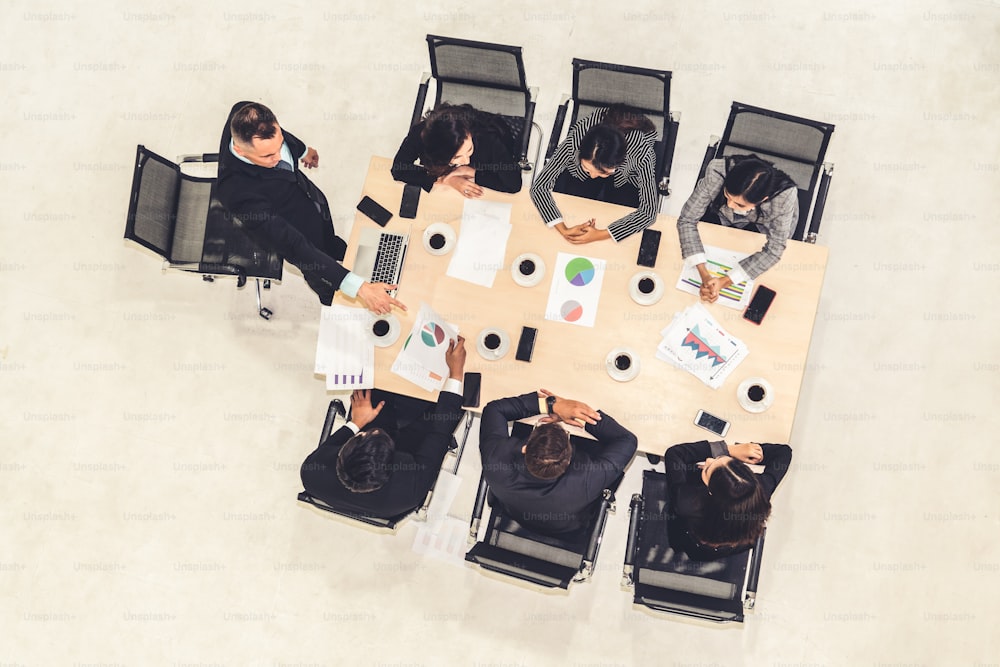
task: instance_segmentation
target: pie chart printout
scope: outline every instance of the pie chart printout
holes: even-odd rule
[[[588,259],[584,257],[575,257],[567,263],[565,270],[565,275],[570,284],[580,287],[586,286],[592,282],[595,276],[595,268],[593,263]]]
[[[596,321],[604,275],[607,269],[607,260],[559,252],[556,257],[545,312],[545,320],[577,326],[593,327]]]
[[[428,347],[434,348],[443,343],[446,337],[444,330],[440,326],[433,322],[427,322],[422,328],[420,334],[422,342]]]
[[[563,319],[568,322],[576,322],[584,315],[584,308],[579,302],[572,300],[568,300],[562,304],[560,312]]]

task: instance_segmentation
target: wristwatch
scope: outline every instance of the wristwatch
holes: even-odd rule
[[[557,397],[552,395],[546,397],[546,407],[548,416],[553,414],[555,402]]]

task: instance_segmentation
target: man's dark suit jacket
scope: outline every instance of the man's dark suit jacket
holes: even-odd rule
[[[481,422],[480,447],[483,472],[490,486],[491,492],[513,518],[527,527],[546,533],[567,533],[582,529],[592,517],[594,502],[601,497],[603,489],[611,487],[620,477],[638,447],[636,437],[612,418],[601,411],[602,419],[595,425],[586,425],[586,431],[597,439],[597,443],[587,451],[575,445],[571,465],[563,475],[554,480],[540,480],[527,471],[521,450],[525,440],[508,435],[508,422],[539,414],[537,393],[532,392],[521,396],[491,401],[484,409]]]
[[[693,560],[710,560],[748,550],[753,544],[730,547],[713,547],[700,543],[688,530],[689,522],[702,516],[708,492],[697,464],[709,458],[728,455],[724,443],[700,441],[692,443],[678,444],[667,449],[664,456],[670,499],[671,516],[668,526],[671,544],[676,549],[683,551]],[[761,444],[764,470],[758,477],[765,496],[769,499],[789,468],[792,457],[792,449],[786,444]]]
[[[234,113],[248,102],[236,103],[230,112],[220,140],[217,196],[226,209],[239,220],[246,232],[264,247],[274,250],[301,270],[307,282],[324,303],[329,304],[335,291],[348,272],[338,261],[344,257],[347,244],[335,235],[330,209],[324,195],[303,173],[297,162],[307,148],[305,144],[282,127],[282,133],[295,161],[294,171],[262,167],[242,161],[230,151],[230,121]]]
[[[336,462],[340,449],[354,434],[350,428],[343,426],[332,434],[304,460],[300,473],[305,490],[314,496],[335,507],[375,517],[390,518],[410,511],[420,506],[437,479],[441,465],[452,439],[452,435],[463,415],[461,395],[442,391],[436,404],[416,420],[400,428],[396,428],[393,407],[388,403],[376,419],[365,430],[378,427],[388,432],[397,446],[391,463],[392,471],[389,481],[382,488],[366,493],[356,493],[349,490],[341,483],[336,472]],[[375,406],[383,397],[373,392],[372,402]]]

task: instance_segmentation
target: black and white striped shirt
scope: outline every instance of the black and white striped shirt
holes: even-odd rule
[[[617,168],[613,176],[615,187],[621,187],[627,182],[635,186],[639,193],[639,206],[635,211],[608,225],[608,230],[616,243],[644,229],[654,222],[657,212],[657,191],[655,181],[655,153],[653,148],[655,137],[633,129],[625,135],[627,149],[625,163]],[[579,146],[588,131],[600,123],[607,109],[603,108],[577,121],[538,176],[530,191],[532,200],[547,226],[552,227],[562,221],[562,216],[552,196],[552,189],[557,179],[565,170],[582,182],[590,179],[580,164]]]

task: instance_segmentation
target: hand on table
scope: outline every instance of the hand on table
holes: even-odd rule
[[[544,416],[538,423],[548,423],[561,421],[582,427],[588,424],[596,424],[601,418],[600,414],[585,403],[575,400],[556,397],[553,407],[553,414]],[[544,397],[553,396],[548,390],[540,389],[539,394]]]
[[[729,455],[736,459],[749,464],[759,464],[763,459],[762,447],[756,443],[739,443],[732,445],[727,445]]]
[[[448,174],[439,179],[440,182],[453,188],[467,198],[478,198],[482,196],[483,192],[483,188],[475,183],[475,169],[468,166],[461,166],[456,168]]]
[[[360,430],[363,429],[376,418],[386,403],[381,401],[375,408],[371,405],[370,390],[366,389],[364,390],[356,390],[352,393],[351,402],[351,420]]]
[[[466,359],[465,337],[459,335],[456,339],[449,340],[449,345],[445,355],[445,359],[449,369],[449,377],[454,379],[461,380],[464,378],[464,366]]]
[[[303,166],[310,169],[318,166],[319,157],[316,149],[309,147],[305,155],[301,160]]]
[[[358,290],[357,296],[364,304],[368,310],[377,315],[381,315],[391,312],[392,306],[397,306],[406,311],[407,309],[405,305],[388,294],[388,290],[396,289],[398,285],[390,285],[383,283],[378,283],[364,282]]]

